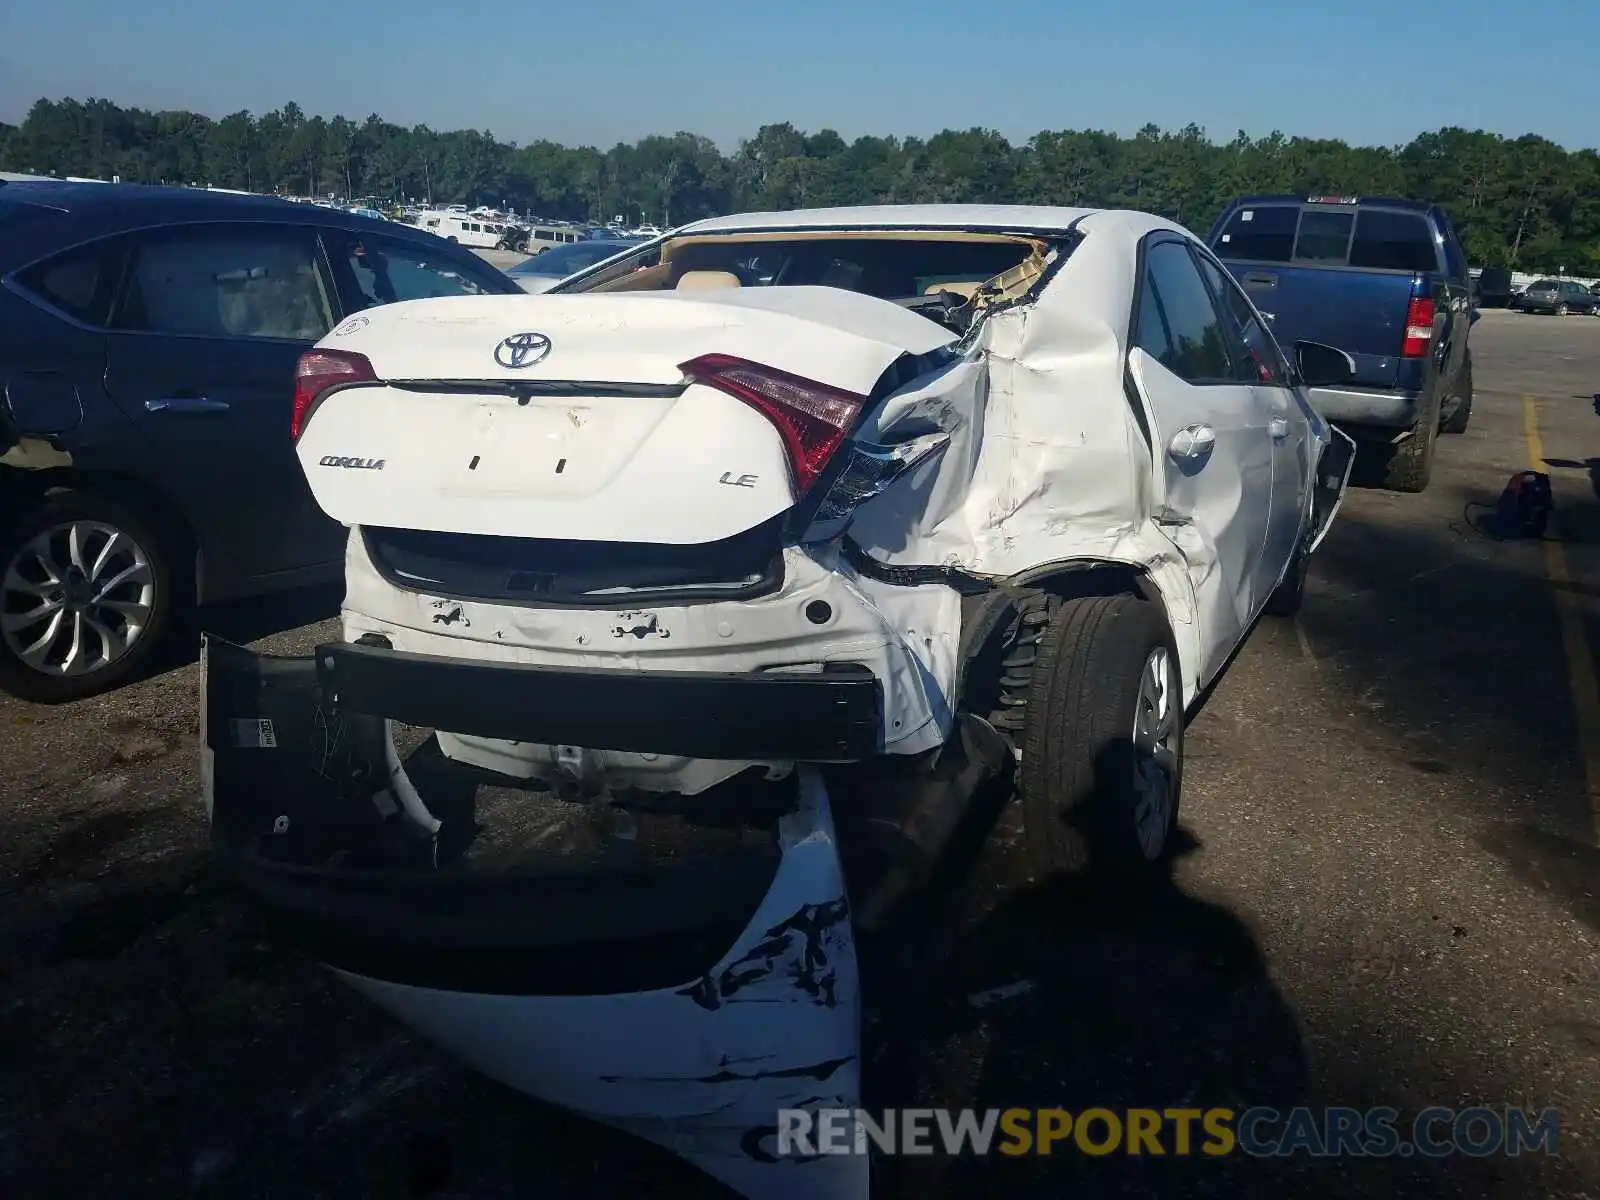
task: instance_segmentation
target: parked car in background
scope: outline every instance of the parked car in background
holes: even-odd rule
[[[646,240],[639,238],[606,238],[585,240],[545,250],[508,269],[505,273],[528,293],[544,292],[566,277],[620,254]]]
[[[1512,280],[1512,273],[1509,269],[1500,267],[1484,267],[1477,279],[1477,305],[1482,308],[1508,307],[1511,303],[1514,292]]]
[[[1143,212],[931,204],[747,214],[695,223],[568,279],[546,295],[400,305],[332,333],[302,359],[296,447],[319,504],[350,530],[342,636],[304,657],[266,658],[213,638],[203,649],[204,732],[214,844],[250,890],[361,992],[503,1082],[666,1145],[747,1196],[866,1196],[867,1156],[824,1156],[801,1165],[770,1155],[774,1111],[859,1106],[862,1011],[853,939],[913,895],[982,799],[1017,782],[1029,874],[1137,889],[1160,881],[1179,813],[1185,722],[1263,612],[1290,614],[1347,483],[1354,447],[1308,404],[1304,386],[1348,378],[1350,355],[1304,341],[1285,353],[1237,283],[1188,230]],[[400,722],[427,740],[397,744]]]
[[[1533,283],[1516,298],[1513,307],[1522,312],[1551,314],[1562,317],[1571,313],[1594,315],[1600,310],[1600,297],[1579,281],[1550,278],[1541,278]]]
[[[1470,418],[1473,390],[1469,334],[1476,317],[1466,259],[1445,211],[1436,204],[1394,198],[1272,195],[1246,197],[1230,202],[1206,238],[1286,345],[1304,339],[1337,346],[1351,354],[1356,370],[1350,383],[1311,389],[1311,399],[1319,412],[1384,457],[1384,486],[1400,492],[1422,492],[1429,482],[1437,434],[1464,432]]]
[[[514,283],[470,252],[400,224],[265,197],[112,184],[17,183],[0,186],[0,387],[9,424],[50,451],[0,469],[0,687],[26,699],[57,702],[108,689],[139,670],[186,607],[337,577],[345,536],[313,503],[286,431],[294,400],[296,363],[303,351],[345,319],[393,300],[518,292]]]

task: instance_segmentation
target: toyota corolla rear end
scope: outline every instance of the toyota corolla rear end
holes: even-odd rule
[[[887,395],[971,385],[943,327],[885,302],[833,289],[752,289],[710,302],[676,293],[419,301],[349,320],[301,360],[293,419],[299,454],[320,506],[350,528],[343,638],[304,658],[269,658],[211,638],[204,656],[204,774],[217,845],[284,928],[363,991],[493,1076],[671,1147],[750,1195],[864,1195],[864,1160],[839,1156],[773,1168],[772,1125],[780,1108],[854,1105],[858,1035],[849,857],[839,850],[841,764],[931,765],[932,793],[901,794],[893,770],[869,778],[870,798],[840,818],[926,833],[941,818],[909,814],[939,787],[970,789],[1009,752],[980,729],[951,731],[963,597],[949,583],[864,567],[839,537],[856,506],[897,484],[917,488],[937,474],[949,438],[932,423],[886,443],[872,439],[871,413]]]

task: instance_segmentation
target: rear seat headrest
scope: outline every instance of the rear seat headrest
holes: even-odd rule
[[[731,272],[719,270],[691,270],[684,273],[676,283],[675,290],[709,290],[741,287],[741,280]]]

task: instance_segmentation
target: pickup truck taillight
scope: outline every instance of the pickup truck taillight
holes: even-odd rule
[[[708,354],[679,365],[688,379],[726,392],[763,413],[777,429],[785,445],[794,477],[796,499],[806,493],[848,435],[867,397],[723,354]]]
[[[373,365],[365,355],[355,352],[315,348],[303,354],[297,362],[291,424],[291,439],[298,439],[312,404],[320,394],[339,384],[376,381]]]
[[[1412,298],[1409,303],[1402,349],[1402,357],[1410,358],[1425,357],[1432,339],[1435,313],[1435,302],[1430,298]]]

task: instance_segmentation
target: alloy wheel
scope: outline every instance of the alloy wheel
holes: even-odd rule
[[[129,535],[111,524],[92,520],[73,520],[54,525],[31,538],[16,551],[0,576],[0,632],[8,649],[30,669],[49,676],[74,677],[100,671],[123,659],[147,633],[157,604],[155,574],[148,551]]]
[[[1171,655],[1165,646],[1157,646],[1148,653],[1142,670],[1135,706],[1133,737],[1135,756],[1135,827],[1142,852],[1147,860],[1153,861],[1161,855],[1172,824],[1177,783],[1179,734],[1178,693]]]

